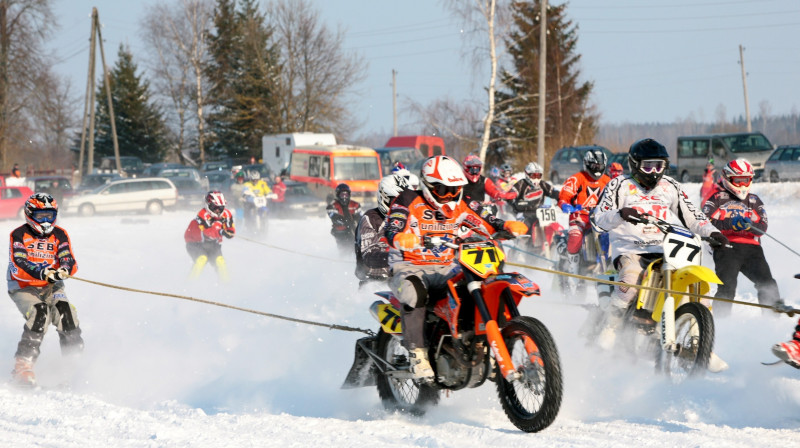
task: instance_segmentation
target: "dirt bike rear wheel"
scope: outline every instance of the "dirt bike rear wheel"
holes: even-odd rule
[[[682,304],[676,311],[675,318],[676,342],[679,346],[678,353],[672,354],[660,350],[660,363],[665,373],[671,377],[674,382],[680,382],[689,377],[694,377],[704,374],[707,369],[714,343],[715,328],[712,314],[706,306],[696,302]]]
[[[426,384],[421,384],[412,380],[404,380],[391,378],[379,372],[376,379],[378,392],[385,408],[390,411],[408,412],[414,415],[423,415],[428,407],[438,404],[439,394],[438,389]],[[377,348],[378,355],[392,365],[396,365],[396,358],[401,357],[408,359],[408,351],[401,343],[399,339],[381,330],[378,335]]]
[[[538,432],[549,426],[555,419],[560,408],[563,389],[561,368],[558,352],[552,336],[545,326],[535,318],[524,316],[519,316],[510,321],[501,331],[515,369],[523,374],[521,379],[508,382],[500,375],[499,368],[495,370],[497,389],[502,406],[509,420],[519,429],[526,432]],[[532,340],[537,348],[537,352],[529,353],[525,346],[525,338]]]

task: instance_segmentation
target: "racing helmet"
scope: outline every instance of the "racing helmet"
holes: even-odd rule
[[[344,183],[340,183],[335,190],[335,197],[338,202],[342,205],[346,207],[348,206],[350,201],[351,195],[351,190],[349,186]]]
[[[628,161],[632,177],[643,187],[649,190],[655,187],[664,174],[668,165],[669,156],[667,150],[662,144],[650,138],[646,138],[635,142],[630,146]]]
[[[599,179],[603,174],[606,168],[607,162],[607,156],[602,150],[596,149],[590,149],[584,153],[583,162],[585,171],[595,180]]]
[[[405,168],[403,164],[398,161],[395,166],[392,170],[392,174],[400,175],[404,178],[406,182],[406,186],[404,188],[415,190],[417,190],[419,186],[419,179],[416,175],[412,174],[409,170]]]
[[[622,174],[623,172],[623,168],[621,164],[617,162],[615,162],[610,165],[608,172],[609,170],[609,177],[614,178]]]
[[[479,180],[481,171],[483,166],[481,159],[477,155],[471,154],[466,156],[463,161],[464,173],[466,177],[470,183],[474,183]]]
[[[421,188],[424,197],[428,203],[443,213],[446,217],[451,218],[458,204],[461,200],[463,192],[463,186],[468,183],[461,166],[453,159],[447,156],[435,156],[426,160],[421,170]]]
[[[31,227],[33,231],[39,235],[47,235],[51,234],[56,220],[58,208],[56,201],[50,194],[44,193],[35,193],[28,198],[24,206],[24,210],[27,224]]]
[[[530,181],[534,185],[538,185],[541,181],[543,176],[543,172],[542,168],[538,163],[534,162],[529,162],[526,166],[524,170],[526,175]]]
[[[261,175],[259,171],[257,170],[249,170],[248,173],[248,179],[253,182],[257,182],[261,179]]]
[[[506,163],[500,166],[500,177],[503,179],[507,179],[511,177],[512,173],[512,169],[510,165]]]
[[[378,190],[378,209],[384,216],[387,215],[392,201],[404,191],[408,187],[408,183],[405,177],[397,174],[391,174],[381,179]]]
[[[217,190],[213,190],[208,192],[205,198],[206,208],[209,213],[214,217],[219,218],[222,214],[225,209],[226,203],[223,193]]]
[[[739,158],[726,164],[722,171],[721,182],[724,188],[741,200],[745,200],[748,196],[754,174],[753,166],[745,158]]]

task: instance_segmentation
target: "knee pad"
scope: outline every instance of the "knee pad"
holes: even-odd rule
[[[44,333],[49,320],[47,315],[49,314],[47,305],[42,301],[31,306],[26,314],[27,319],[26,326],[30,331],[37,333]]]
[[[79,324],[77,318],[77,314],[74,307],[68,301],[56,301],[55,307],[59,315],[57,325],[58,329],[62,331],[67,332],[77,329]]]

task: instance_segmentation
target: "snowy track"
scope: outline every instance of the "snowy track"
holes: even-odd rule
[[[54,387],[67,380],[71,390],[49,389],[27,393],[0,386],[0,446],[105,447],[142,447],[345,446],[349,447],[402,446],[458,447],[469,446],[794,446],[800,438],[800,372],[785,366],[763,367],[758,361],[771,360],[770,345],[789,338],[794,319],[763,315],[755,308],[736,307],[731,318],[717,321],[716,352],[732,366],[724,373],[675,387],[654,373],[650,363],[609,358],[585,346],[575,335],[586,311],[561,304],[549,294],[550,278],[546,274],[530,273],[543,288],[543,298],[523,302],[522,312],[540,318],[554,333],[565,372],[564,406],[554,424],[540,434],[522,434],[508,422],[498,403],[493,384],[452,394],[421,419],[383,412],[375,389],[339,390],[352,361],[354,341],[362,335],[301,325],[191,302],[108,289],[72,280],[67,282],[67,294],[78,309],[87,349],[79,365],[69,365],[60,358],[56,332],[50,328],[36,369],[42,385]],[[275,250],[239,239],[226,241],[223,248],[234,281],[220,286],[211,270],[198,283],[185,280],[190,264],[181,238],[192,212],[170,212],[158,217],[60,217],[58,222],[70,232],[82,278],[142,289],[181,294],[304,319],[367,328],[375,326],[366,309],[373,299],[369,291],[357,292],[352,263],[321,260]],[[325,217],[299,221],[272,221],[267,243],[333,259],[350,259],[337,251]],[[792,247],[800,250],[798,184],[757,184],[770,216],[770,234]],[[791,276],[800,271],[800,258],[766,238],[764,248],[783,296],[800,306],[800,282]],[[0,301],[0,373],[9,372],[23,322],[10,299]],[[755,301],[755,290],[741,277],[738,300]],[[8,234],[19,222],[0,222],[0,230]],[[696,197],[696,184],[686,189]]]

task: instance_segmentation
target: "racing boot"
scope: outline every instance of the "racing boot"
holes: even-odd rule
[[[791,366],[800,369],[800,340],[794,340],[777,344],[772,347],[772,352],[779,358]]]
[[[222,256],[218,256],[215,260],[216,267],[218,275],[221,281],[225,283],[229,282],[230,278],[227,269],[226,262]]]
[[[411,366],[411,372],[414,379],[418,379],[427,382],[432,381],[434,377],[434,373],[428,358],[427,349],[418,347],[409,351]]]
[[[605,322],[597,337],[596,342],[601,349],[608,351],[614,348],[617,330],[621,325],[624,317],[624,310],[614,306],[607,307],[605,318]]]
[[[33,369],[33,361],[29,359],[21,357],[17,357],[15,360],[15,366],[12,372],[12,381],[19,386],[31,387],[36,386],[37,383]]]
[[[199,278],[209,258],[205,255],[201,255],[196,259],[194,264],[192,267],[189,277],[191,279],[195,279]]]

